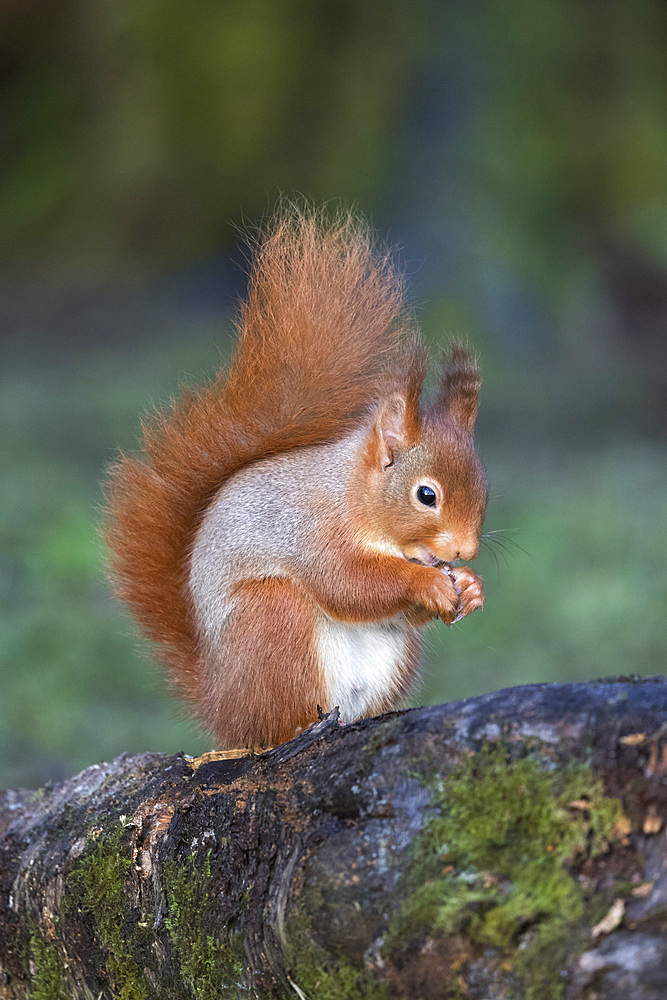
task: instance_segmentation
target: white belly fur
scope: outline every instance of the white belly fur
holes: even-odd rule
[[[319,655],[329,696],[329,709],[339,706],[341,722],[350,722],[367,715],[374,705],[400,687],[401,669],[407,650],[407,636],[405,624],[402,620],[393,619],[378,623],[353,624],[337,622],[323,616],[318,624],[317,641]]]

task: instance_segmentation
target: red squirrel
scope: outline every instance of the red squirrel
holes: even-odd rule
[[[185,392],[166,412],[153,415],[143,427],[143,456],[121,456],[109,475],[107,532],[116,589],[150,638],[157,642],[174,683],[221,746],[255,748],[282,743],[336,705],[344,723],[396,707],[415,683],[419,656],[419,627],[435,616],[450,624],[483,605],[483,582],[469,567],[452,563],[477,557],[487,500],[487,480],[472,440],[481,380],[477,363],[465,347],[455,344],[443,361],[437,394],[430,406],[420,402],[428,355],[405,305],[403,276],[362,221],[341,212],[333,221],[314,208],[282,208],[252,245],[248,291],[238,318],[238,339],[231,364],[212,384]]]

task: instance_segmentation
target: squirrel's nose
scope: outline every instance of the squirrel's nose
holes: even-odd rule
[[[474,538],[470,538],[461,541],[457,547],[456,545],[457,553],[454,559],[459,559],[466,562],[477,558],[479,551],[479,544],[478,540]]]
[[[468,537],[461,535],[458,539],[452,538],[452,534],[444,533],[438,537],[438,544],[433,547],[438,557],[446,562],[452,562],[459,560],[468,561],[477,557],[479,550],[479,541],[474,537]]]

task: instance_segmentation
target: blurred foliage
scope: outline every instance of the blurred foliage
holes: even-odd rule
[[[219,245],[228,218],[238,219],[240,206],[252,219],[269,206],[277,189],[305,191],[317,200],[332,198],[375,204],[394,194],[399,165],[421,154],[402,139],[416,116],[426,122],[436,178],[474,189],[480,200],[470,207],[489,238],[491,255],[530,272],[550,292],[560,274],[582,279],[571,246],[587,239],[589,252],[635,250],[664,262],[667,255],[667,211],[664,190],[667,162],[666,16],[661,0],[593,2],[589,0],[516,0],[510,6],[484,2],[375,2],[371,0],[246,0],[245,4],[181,0],[120,0],[107,4],[61,0],[7,0],[0,13],[6,155],[0,191],[0,215],[17,253],[64,254],[80,266],[91,258],[122,266],[128,252],[144,267],[186,261]],[[447,118],[464,118],[451,150]]]
[[[241,278],[226,260],[244,217],[254,221],[269,209],[280,190],[355,204],[401,245],[424,329],[436,344],[443,330],[463,332],[481,349],[485,376],[478,435],[493,487],[486,528],[498,543],[478,561],[488,586],[486,609],[453,628],[431,627],[423,699],[442,701],[516,683],[664,670],[667,461],[659,440],[667,391],[667,71],[667,9],[661,0],[520,0],[504,6],[484,0],[354,0],[247,0],[243,3],[208,0],[8,0],[0,6],[0,217],[5,266],[0,292],[0,317],[8,362],[0,374],[3,440],[0,590],[3,599],[0,782],[36,784],[124,750],[204,748],[208,743],[184,720],[105,585],[98,529],[99,482],[116,446],[132,447],[141,411],[175,391],[181,378],[213,373],[226,353],[232,290]]]
[[[417,60],[425,26],[423,16],[405,33],[402,6],[388,3],[378,24],[373,4],[343,0],[314,4],[304,0],[247,0],[243,4],[181,0],[116,0],[112,3],[20,0],[4,5],[0,42],[8,78],[4,88],[9,105],[8,162],[0,195],[0,211],[16,249],[34,254],[37,241],[45,261],[62,252],[79,268],[91,261],[117,267],[129,251],[132,265],[143,268],[178,263],[215,247],[230,216],[237,219],[240,208],[252,218],[265,211],[278,189],[305,190],[318,200],[333,197],[354,200],[370,194],[387,175],[380,167],[390,155],[408,73]]]
[[[618,248],[641,248],[664,262],[667,258],[667,201],[664,194],[667,171],[667,101],[665,48],[667,19],[660,3],[576,3],[559,0],[519,0],[507,6],[488,4],[485,12],[488,19],[480,41],[494,98],[481,108],[473,148],[479,168],[479,183],[502,209],[506,225],[496,230],[493,251],[510,265],[528,267],[548,293],[559,284],[554,277],[564,274],[575,280],[579,261],[570,252],[585,238],[594,261]]]

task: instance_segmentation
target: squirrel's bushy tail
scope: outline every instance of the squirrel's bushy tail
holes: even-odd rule
[[[420,393],[425,355],[405,309],[402,278],[389,255],[379,251],[366,224],[346,212],[329,221],[322,211],[284,206],[252,244],[248,293],[238,320],[238,341],[230,369],[202,388],[186,391],[167,411],[153,415],[143,424],[143,456],[120,456],[108,479],[106,528],[116,592],[130,607],[146,633],[161,646],[162,655],[183,695],[196,699],[199,680],[197,641],[187,584],[189,555],[194,533],[212,497],[226,479],[247,463],[290,449],[335,439],[349,430],[371,403],[396,387],[411,395]]]

